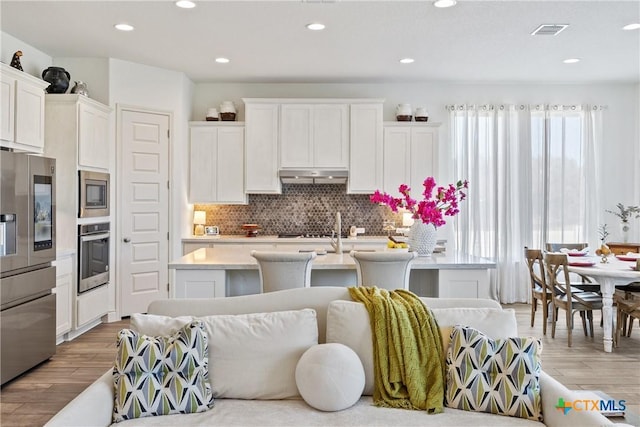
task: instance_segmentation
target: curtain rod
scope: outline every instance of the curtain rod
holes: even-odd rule
[[[568,110],[566,111],[597,110],[605,110],[609,107],[605,105],[579,104],[450,104],[445,106],[445,110],[452,111],[477,110],[485,111],[502,110],[513,108],[521,110],[543,111],[546,110],[561,111]]]

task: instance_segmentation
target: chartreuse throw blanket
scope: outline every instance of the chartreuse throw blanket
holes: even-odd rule
[[[442,356],[442,338],[436,321],[422,301],[412,292],[401,289],[391,291],[374,287],[350,287],[349,291],[353,300],[364,303],[369,313],[372,332],[374,365],[374,390],[373,401],[376,406],[424,410],[430,413],[439,413],[443,411],[445,366]]]

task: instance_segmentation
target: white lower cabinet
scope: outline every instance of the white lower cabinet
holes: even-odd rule
[[[77,296],[76,301],[76,329],[86,325],[92,321],[99,319],[109,311],[108,302],[109,304],[109,297],[108,286],[105,285]]]
[[[72,302],[75,280],[74,267],[74,255],[70,254],[57,257],[59,258],[52,264],[56,266],[56,288],[53,290],[56,295],[56,332],[57,342],[64,341],[64,334],[68,333],[72,328],[73,324],[73,307]]]
[[[244,124],[239,122],[228,123],[204,122],[191,122],[190,127],[190,180],[189,203],[247,204],[247,199],[244,186]]]

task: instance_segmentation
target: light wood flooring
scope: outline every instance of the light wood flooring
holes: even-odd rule
[[[111,367],[115,356],[115,338],[117,331],[128,326],[128,319],[118,322],[100,325],[72,341],[63,343],[57,347],[57,353],[51,359],[3,386],[0,391],[0,423],[3,427],[16,426],[41,426],[81,391]],[[636,414],[640,413],[640,328],[636,322],[632,337],[621,339],[620,346],[611,353],[604,353],[602,343],[603,335],[602,328],[595,326],[595,338],[587,338],[583,334],[577,315],[572,348],[567,347],[566,329],[563,318],[558,323],[555,340],[550,337],[550,328],[543,340],[543,369],[570,389],[602,390],[616,399],[626,399],[628,410]],[[541,312],[537,315],[535,327],[530,328],[529,305],[522,304],[504,306],[516,310],[520,335],[542,336]],[[637,418],[628,418],[627,422],[636,423]],[[599,314],[595,314],[596,320],[599,321]]]

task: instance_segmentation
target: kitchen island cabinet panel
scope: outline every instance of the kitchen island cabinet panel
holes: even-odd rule
[[[200,249],[170,263],[169,268],[173,270],[172,296],[178,298],[200,297],[213,294],[217,297],[241,295],[260,292],[257,261],[250,255],[250,247],[227,248],[223,245],[212,248]],[[486,259],[458,253],[451,254],[435,254],[430,257],[419,257],[413,262],[409,288],[420,296],[484,298],[491,298],[489,269],[495,268],[495,262]],[[315,257],[312,266],[311,286],[354,286],[356,267],[353,259],[348,253],[336,254],[329,253]],[[215,289],[202,289],[206,282],[211,282]],[[218,291],[224,288],[225,292]]]

